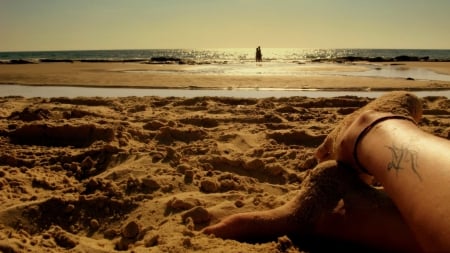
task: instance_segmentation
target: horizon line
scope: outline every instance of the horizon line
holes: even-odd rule
[[[6,53],[29,52],[58,52],[81,51],[114,51],[127,50],[131,51],[138,50],[200,50],[198,49],[207,50],[212,50],[235,49],[253,49],[253,47],[213,47],[181,48],[160,48],[156,47],[154,48],[127,48],[105,49],[46,49],[40,50],[36,49],[16,50],[0,50],[0,53]],[[363,47],[310,47],[261,47],[268,49],[290,49],[325,50],[333,49],[334,50],[338,49],[343,50],[347,49],[370,50],[450,50],[450,48],[397,48],[381,47],[377,48]]]

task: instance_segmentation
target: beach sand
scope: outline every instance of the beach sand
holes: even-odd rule
[[[407,80],[407,78],[387,78],[337,75],[332,73],[356,72],[367,70],[369,63],[348,63],[344,64],[330,63],[290,64],[288,68],[291,73],[299,73],[295,74],[260,75],[258,70],[253,69],[253,74],[236,75],[218,74],[205,74],[201,72],[195,72],[196,68],[209,67],[208,65],[153,64],[131,63],[97,63],[75,62],[72,63],[7,64],[0,64],[0,84],[45,85],[57,85],[119,87],[174,88],[205,88],[212,89],[256,88],[297,89],[318,89],[381,90],[404,89],[429,89],[450,88],[450,81]],[[370,63],[371,67],[381,68],[397,68],[401,70],[407,70],[412,68],[430,70],[437,73],[450,75],[450,62],[390,62],[388,63]],[[261,67],[262,71],[271,64],[265,62]]]
[[[336,252],[350,252],[353,246],[325,241],[313,242],[282,236],[269,241],[241,242],[216,238],[198,232],[204,227],[234,213],[275,208],[293,198],[302,186],[302,181],[314,166],[313,151],[343,117],[369,102],[369,98],[350,97],[330,98],[307,98],[303,97],[251,99],[216,97],[183,98],[139,97],[117,98],[31,98],[9,97],[0,99],[0,252],[112,252],[116,251],[141,252],[320,252],[326,247],[335,247]],[[427,97],[423,98],[424,114],[420,127],[426,131],[450,140],[450,100],[444,97]],[[40,65],[23,66],[31,71],[30,75],[40,75],[32,70]],[[82,78],[92,78],[88,70]],[[51,65],[41,65],[49,71]],[[2,66],[2,76],[6,75]]]
[[[319,252],[328,246],[341,247],[335,251],[350,251],[356,246],[339,242],[310,241],[281,235],[268,241],[242,242],[217,238],[199,233],[201,229],[231,214],[250,211],[271,209],[282,205],[294,197],[302,186],[302,182],[316,163],[312,153],[344,116],[368,103],[372,99],[359,97],[315,98],[298,97],[257,99],[214,97],[180,98],[172,97],[78,98],[38,98],[2,97],[0,101],[0,252],[110,252],[117,251],[142,252]],[[213,75],[191,74],[189,65],[124,63],[45,63],[24,65],[0,64],[0,84],[168,88],[211,88],[218,89],[241,88],[302,88],[363,90],[422,89],[450,88],[450,83],[442,81],[419,81],[396,78],[381,78],[315,75],[263,75]],[[445,97],[423,97],[424,115],[419,127],[434,134],[450,140],[450,101]],[[292,65],[300,71],[363,71],[366,63],[346,64]],[[396,65],[404,69],[415,68],[427,69],[444,74],[450,74],[450,63],[409,62]],[[392,63],[380,63],[379,68],[387,68]]]

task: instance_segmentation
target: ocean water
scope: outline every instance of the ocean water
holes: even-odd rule
[[[256,47],[254,48],[203,49],[153,49],[131,50],[95,50],[73,51],[38,51],[16,52],[0,52],[0,61],[17,60],[39,60],[43,59],[58,60],[88,60],[111,61],[119,61],[148,60],[155,57],[175,58],[198,63],[238,63],[254,61],[255,57]],[[369,58],[378,58],[389,59],[401,56],[424,58],[431,60],[450,61],[450,50],[410,49],[322,49],[300,48],[262,48],[263,60],[266,62],[284,62],[286,63],[308,61],[320,59],[332,60],[342,58],[356,57]]]
[[[400,79],[411,78],[417,80],[450,81],[450,75],[442,74],[429,70],[421,68],[406,68],[402,65],[388,65],[381,68],[375,64],[343,65],[349,69],[344,71],[337,69],[336,63],[310,63],[298,64],[282,62],[267,62],[255,64],[254,62],[245,62],[241,63],[217,64],[196,64],[187,66],[181,69],[175,68],[171,68],[160,70],[146,70],[142,69],[128,70],[123,72],[145,74],[160,73],[177,75],[178,74],[192,74],[228,76],[301,76],[305,77],[320,76],[356,76],[373,77],[402,78]]]
[[[317,64],[312,67],[311,63],[322,62],[319,67],[323,68],[324,64],[342,61],[351,61],[356,59],[377,60],[385,60],[394,61],[396,57],[404,56],[421,60],[436,61],[450,61],[450,50],[412,49],[317,49],[295,48],[262,48],[263,64],[254,65],[256,48],[229,48],[227,49],[154,49],[132,50],[95,50],[73,51],[44,51],[10,52],[0,52],[0,62],[5,62],[13,60],[23,60],[36,62],[43,61],[96,61],[115,62],[138,61],[149,61],[153,58],[175,63],[187,63],[191,67],[182,69],[182,73],[210,75],[257,75],[261,76],[268,75],[301,75],[306,76],[329,75],[369,76],[376,77],[409,78],[420,80],[450,81],[450,76],[436,73],[431,71],[420,69],[407,69],[394,66],[380,70],[376,65],[367,65],[365,70],[339,72],[323,71],[319,68],[315,69]],[[164,73],[178,74],[180,70],[170,71]]]
[[[321,97],[356,96],[374,98],[379,97],[388,91],[328,91],[309,89],[244,89],[162,89],[116,88],[88,87],[47,86],[2,85],[0,85],[0,96],[12,96],[35,97],[49,98],[54,97],[86,97],[90,96],[109,97],[147,96],[176,97],[185,97],[189,98],[193,97],[204,96],[234,97],[243,98],[258,98],[303,96],[316,98]],[[433,96],[442,96],[450,98],[450,90],[425,90],[421,91],[413,91],[413,93],[420,97]]]

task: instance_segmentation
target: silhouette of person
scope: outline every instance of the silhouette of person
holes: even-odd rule
[[[262,55],[260,46],[259,45],[256,49],[256,62],[262,62]]]

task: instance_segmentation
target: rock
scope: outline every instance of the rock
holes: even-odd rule
[[[163,63],[178,62],[178,64],[181,60],[180,58],[170,57],[162,56],[158,56],[160,57],[151,57],[150,61],[153,62],[163,62]]]
[[[162,187],[160,185],[155,179],[149,177],[145,177],[141,179],[142,181],[141,183],[142,187],[151,190],[156,190]]]
[[[265,166],[264,162],[260,159],[256,158],[245,162],[245,168],[249,170],[254,170],[263,169]]]
[[[98,230],[98,229],[100,226],[100,224],[98,220],[96,219],[91,219],[90,222],[90,226],[92,230]]]
[[[219,184],[215,181],[211,180],[206,179],[208,180],[205,180],[201,181],[201,184],[200,189],[204,192],[208,193],[212,193],[217,192],[219,188]]]
[[[130,222],[122,228],[121,233],[124,238],[132,239],[133,238],[137,237],[140,231],[140,227],[138,223],[134,221],[132,221]]]
[[[188,217],[192,218],[195,224],[199,224],[209,222],[211,218],[210,214],[209,214],[208,210],[203,207],[199,206],[197,206],[187,211],[182,214],[182,219],[184,223]]]
[[[10,60],[9,63],[12,64],[34,64],[34,62],[21,59],[15,60],[17,59],[12,59],[14,60]]]
[[[401,56],[398,56],[394,58],[396,62],[397,61],[419,61],[419,57],[415,56],[399,55]]]
[[[277,164],[270,164],[266,166],[266,170],[270,173],[269,174],[276,176],[281,174],[284,170],[282,166],[280,164],[276,163]]]
[[[183,164],[179,164],[176,169],[177,169],[177,172],[184,174],[185,174],[185,172],[192,169],[192,167],[190,165],[182,163]]]
[[[187,210],[192,208],[196,205],[193,203],[191,203],[195,201],[191,201],[183,200],[175,198],[170,201],[169,200],[168,206],[170,206],[172,208],[179,210]]]
[[[245,205],[243,201],[241,200],[236,200],[234,204],[235,204],[236,207],[240,208],[244,206]]]
[[[120,231],[117,229],[108,229],[104,231],[104,237],[108,239],[112,239],[120,234]]]
[[[79,243],[74,239],[71,237],[74,236],[68,233],[63,230],[59,230],[58,228],[58,230],[54,235],[54,239],[57,245],[63,248],[68,249],[72,249]]]
[[[155,234],[149,237],[149,238],[144,240],[144,246],[147,247],[152,247],[157,245],[158,244],[159,236],[158,234]]]
[[[193,180],[195,174],[194,171],[190,170],[186,170],[184,174],[184,181],[187,183],[191,183]]]
[[[287,236],[282,236],[277,239],[277,247],[280,252],[287,252],[289,248],[293,247],[294,244],[293,243]]]

